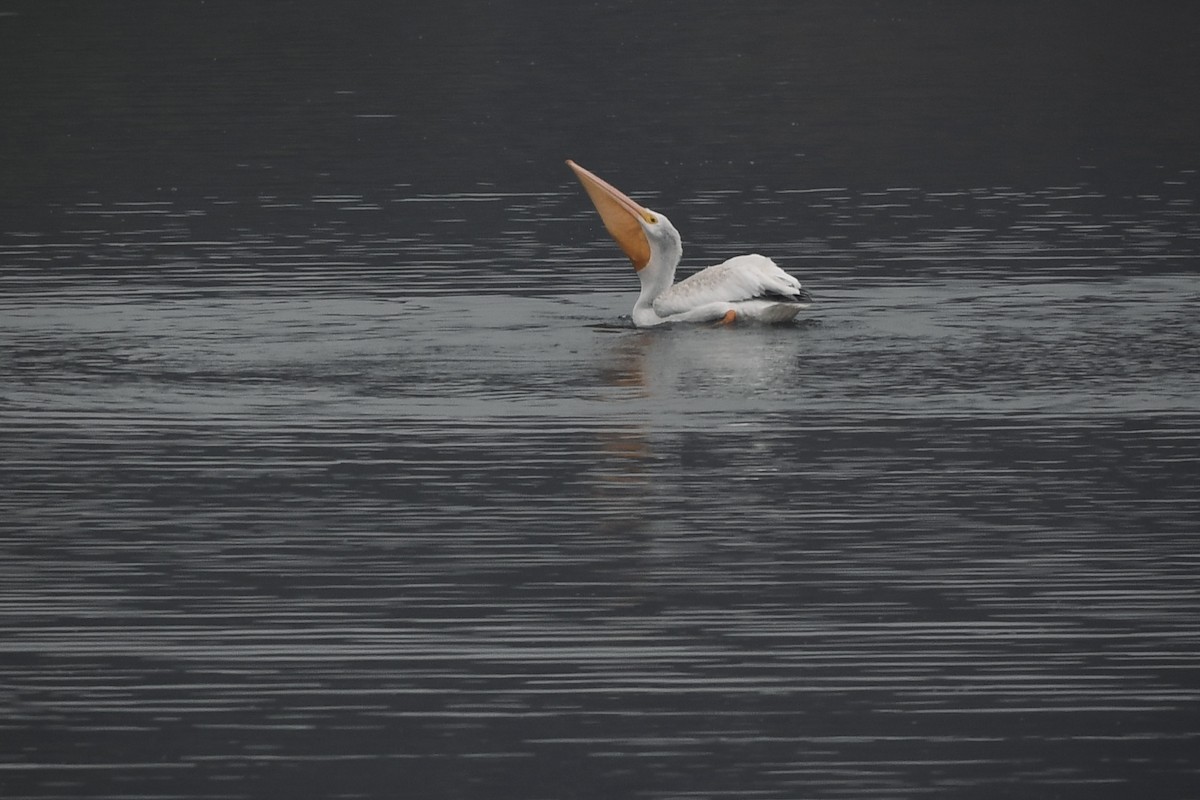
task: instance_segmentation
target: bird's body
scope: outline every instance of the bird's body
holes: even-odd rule
[[[657,319],[642,314],[644,321],[637,320],[639,308],[635,305],[635,324],[644,325],[667,321],[703,321],[723,318],[732,310],[737,318],[773,323],[790,321],[807,305],[807,294],[796,279],[781,269],[770,258],[753,254],[734,257],[720,264],[706,268],[668,287],[650,301],[649,308]]]
[[[609,232],[633,263],[641,282],[642,289],[632,313],[633,323],[639,327],[648,327],[669,322],[690,322],[751,320],[767,323],[788,322],[811,303],[811,297],[798,280],[777,266],[771,259],[757,254],[738,256],[700,271],[674,284],[674,274],[683,253],[680,234],[665,216],[642,207],[610,185],[572,161],[568,162],[589,195]]]

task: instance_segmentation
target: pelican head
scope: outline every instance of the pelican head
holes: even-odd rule
[[[667,217],[642,206],[596,175],[568,159],[567,164],[574,172],[591,199],[607,230],[632,263],[644,285],[649,283],[670,285],[682,254],[681,236]]]

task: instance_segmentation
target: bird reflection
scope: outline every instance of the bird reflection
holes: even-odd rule
[[[634,335],[625,336],[618,340],[611,354],[600,367],[599,378],[603,384],[621,390],[634,390],[632,397],[644,397],[648,396],[645,366],[648,348],[656,337],[652,332]],[[631,396],[625,393],[624,397]]]

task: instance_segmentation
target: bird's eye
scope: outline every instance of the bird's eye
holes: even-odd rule
[[[650,224],[656,224],[658,221],[657,217],[653,215],[650,215],[648,220]]]

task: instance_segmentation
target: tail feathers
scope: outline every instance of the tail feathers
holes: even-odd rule
[[[798,288],[795,291],[787,293],[772,291],[765,292],[759,299],[764,299],[784,303],[812,304],[813,300],[812,296],[806,289]]]

